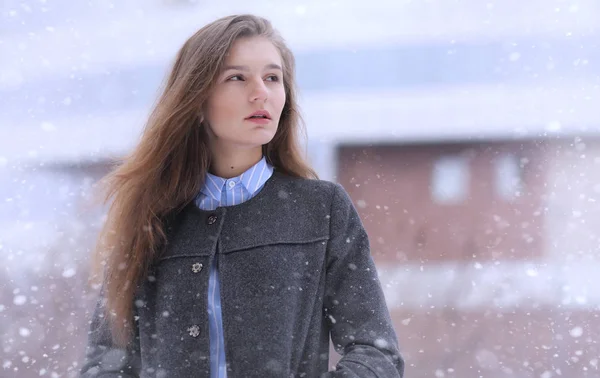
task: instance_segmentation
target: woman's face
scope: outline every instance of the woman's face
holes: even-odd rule
[[[276,132],[286,97],[283,82],[282,62],[278,50],[268,39],[260,37],[239,38],[232,46],[226,59],[223,69],[209,98],[204,109],[204,120],[208,125],[208,131],[213,147],[222,147],[228,150],[233,147],[258,148],[271,141]]]

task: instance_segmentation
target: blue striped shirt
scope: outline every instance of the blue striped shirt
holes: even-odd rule
[[[196,200],[197,206],[204,210],[213,210],[219,207],[237,205],[255,196],[262,188],[273,172],[273,168],[263,157],[259,162],[237,177],[226,179],[207,173],[205,182]],[[217,254],[210,269],[208,293],[209,336],[210,344],[210,378],[226,378],[226,364],[219,283]]]

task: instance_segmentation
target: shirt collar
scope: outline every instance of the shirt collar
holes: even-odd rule
[[[201,190],[203,194],[217,201],[221,200],[222,191],[225,189],[225,185],[227,181],[241,182],[241,183],[250,195],[252,195],[263,186],[266,181],[270,178],[273,172],[273,167],[267,162],[264,156],[261,160],[240,175],[229,179],[226,179],[207,172],[205,182]]]

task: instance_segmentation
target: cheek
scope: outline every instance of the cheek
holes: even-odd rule
[[[276,92],[274,97],[274,101],[273,101],[279,112],[281,112],[282,111],[285,104],[286,96],[285,91],[286,90],[282,89],[281,90]]]
[[[233,96],[230,96],[218,94],[213,97],[209,103],[207,107],[207,115],[209,118],[209,122],[216,124],[223,122],[227,122],[227,120],[232,118],[236,116],[236,110],[240,106],[236,106],[236,102]]]

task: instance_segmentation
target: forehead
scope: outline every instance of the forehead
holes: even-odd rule
[[[225,63],[229,65],[253,65],[253,64],[262,66],[273,63],[281,65],[281,57],[278,50],[271,41],[263,37],[243,37],[245,38],[240,38],[233,43],[225,59]]]

